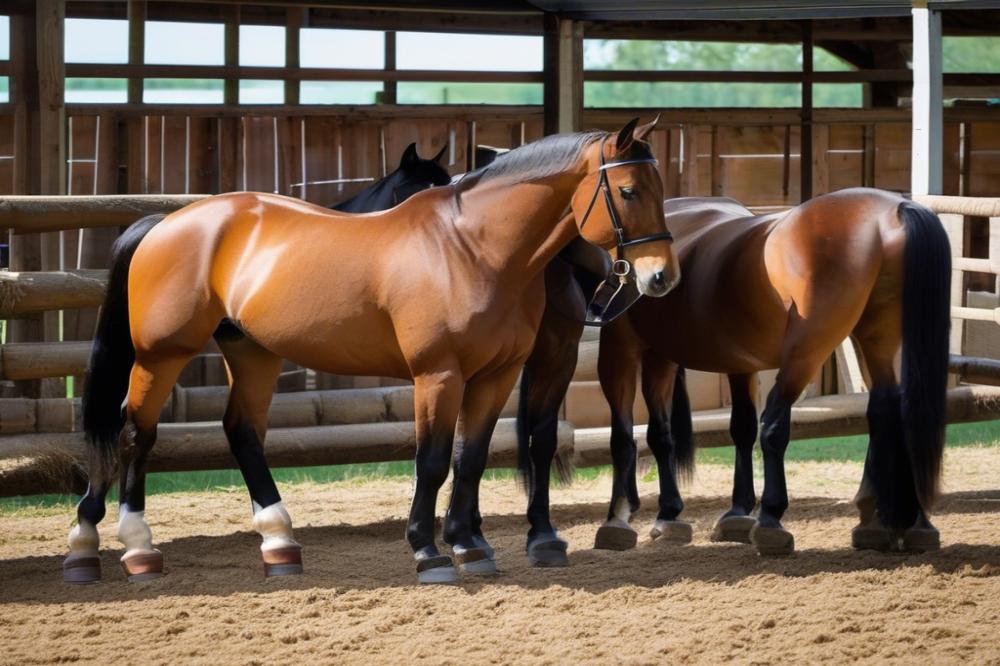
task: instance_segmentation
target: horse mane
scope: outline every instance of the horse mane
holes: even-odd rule
[[[578,133],[551,135],[501,154],[489,164],[466,174],[455,184],[455,195],[458,200],[462,193],[485,181],[503,177],[507,177],[519,182],[524,182],[552,176],[565,170],[577,162],[582,151],[592,143],[609,135],[606,131],[592,130]]]

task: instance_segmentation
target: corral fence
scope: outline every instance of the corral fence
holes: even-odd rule
[[[992,351],[1000,333],[996,283],[1000,266],[1000,199],[927,197],[920,200],[941,214],[951,236],[955,262],[952,350],[955,385],[949,392],[949,420],[955,422],[1000,418],[1000,354],[983,355],[982,350]],[[345,389],[303,389],[277,394],[269,414],[268,456],[273,466],[323,465],[413,459],[415,448],[411,386],[371,386]],[[0,496],[79,490],[83,483],[84,442],[80,429],[79,397],[11,397],[0,399]],[[159,440],[150,458],[150,471],[174,471],[234,467],[220,423],[226,400],[225,386],[178,386],[165,407]],[[0,198],[0,226],[18,233],[64,231],[82,228],[118,228],[148,213],[176,210],[203,195],[115,195],[100,196]],[[0,319],[10,320],[43,312],[72,311],[101,304],[107,273],[101,270],[0,272]],[[793,408],[793,438],[858,434],[866,431],[864,386],[859,363],[848,340],[837,353],[844,394],[808,397]],[[34,380],[83,374],[89,352],[89,341],[4,343],[0,349],[0,380]],[[559,429],[559,447],[582,466],[608,463],[608,429],[574,417],[569,409]],[[595,405],[597,340],[592,332],[584,338],[570,399]],[[515,392],[505,409],[491,447],[491,466],[513,466],[517,442],[512,419],[517,397]],[[727,410],[705,410],[695,415],[696,439],[700,446],[729,445]],[[972,240],[981,221],[987,220],[988,251],[985,256],[966,256],[983,245]],[[983,295],[984,275],[992,279],[992,301]],[[982,332],[973,327],[988,324]]]

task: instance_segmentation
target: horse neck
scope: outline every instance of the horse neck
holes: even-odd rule
[[[530,279],[539,273],[578,233],[574,218],[567,215],[574,192],[586,173],[582,171],[562,174],[537,181],[521,183],[486,182],[462,194],[461,207],[457,229],[476,253],[477,261],[500,274],[509,273],[507,280],[516,280],[518,275]]]

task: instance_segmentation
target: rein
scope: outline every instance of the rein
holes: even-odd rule
[[[615,167],[636,164],[658,164],[658,160],[651,158],[606,162],[603,149],[608,136],[601,141],[600,152],[600,165],[598,171],[598,183],[579,227],[582,231],[597,201],[598,193],[602,193],[615,236],[617,258],[612,264],[610,272],[598,287],[588,303],[586,317],[583,323],[590,326],[603,326],[625,311],[631,302],[620,309],[609,318],[608,311],[622,290],[628,283],[628,278],[632,271],[632,266],[624,257],[624,249],[627,247],[662,240],[673,240],[672,234],[667,231],[628,240],[611,195],[607,171]]]

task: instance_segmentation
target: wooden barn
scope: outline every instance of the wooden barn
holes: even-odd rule
[[[330,206],[392,171],[404,148],[413,141],[422,156],[444,151],[451,175],[476,168],[477,146],[512,148],[550,133],[620,126],[632,116],[662,116],[652,139],[667,196],[729,196],[761,211],[782,209],[819,194],[854,186],[961,199],[929,199],[950,228],[955,261],[953,353],[1000,359],[997,229],[1000,198],[1000,59],[948,60],[949,45],[1000,35],[1000,3],[984,0],[859,0],[844,4],[815,0],[616,2],[595,0],[439,1],[263,0],[6,0],[0,11],[0,140],[0,222],[6,244],[0,282],[0,317],[4,318],[0,368],[0,460],[79,451],[79,395],[112,242],[125,226],[144,213],[173,210],[203,195],[238,190],[275,192]],[[412,434],[390,423],[411,421],[410,390],[394,380],[329,376],[289,365],[282,376],[269,439],[274,465],[365,461],[412,456]],[[218,422],[224,407],[226,375],[218,350],[209,349],[187,368],[167,409],[167,426],[153,469],[178,469],[179,447],[202,453],[182,458],[187,469],[231,465]],[[588,338],[564,414],[584,463],[604,460],[580,442],[606,447],[606,435],[580,433],[607,425],[608,415],[595,378],[596,337]],[[807,391],[836,408],[865,384],[849,340]],[[678,66],[664,45],[752,45],[746,62]],[[728,385],[716,375],[699,374],[690,380],[695,409],[710,410],[728,405]],[[65,479],[6,471],[0,465],[0,495],[65,486]],[[852,406],[800,434],[862,432],[864,408]],[[990,418],[977,387],[957,396],[956,419]],[[490,39],[510,38],[510,58],[490,62],[471,56]],[[725,441],[725,418],[708,413],[702,427],[707,444]],[[73,35],[97,26],[107,43],[86,49]],[[497,461],[509,461],[511,430],[500,428]],[[985,382],[994,367],[980,361],[960,370]],[[341,429],[369,423],[360,448],[358,431]]]

